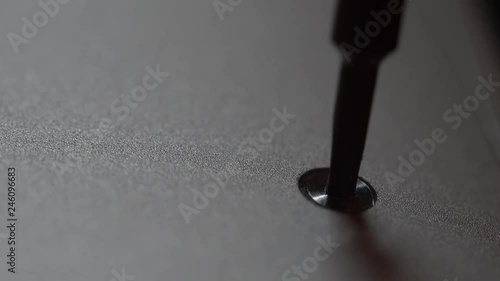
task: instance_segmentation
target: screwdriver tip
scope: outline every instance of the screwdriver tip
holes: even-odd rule
[[[299,188],[303,195],[310,200],[323,207],[346,213],[358,213],[367,210],[374,206],[377,200],[377,196],[375,190],[370,186],[368,182],[361,178],[358,178],[354,196],[344,199],[336,198],[327,194],[326,189],[328,183],[330,172],[330,168],[320,168],[308,171],[299,178]]]

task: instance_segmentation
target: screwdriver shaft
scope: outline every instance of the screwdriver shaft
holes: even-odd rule
[[[333,135],[330,172],[326,192],[329,201],[349,198],[355,196],[359,171],[365,144],[379,66],[382,60],[397,47],[398,37],[405,0],[338,0],[337,11],[332,36],[333,43],[338,46],[344,56],[344,62],[342,66],[335,107],[333,126]]]
[[[354,195],[365,144],[374,92],[378,70],[378,64],[369,62],[356,61],[351,63],[344,63],[342,67],[335,108],[333,127],[333,142],[331,156],[330,176],[327,188],[327,195],[343,199]]]

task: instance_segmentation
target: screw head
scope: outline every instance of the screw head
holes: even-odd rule
[[[377,200],[377,196],[375,191],[363,178],[358,178],[357,184],[354,196],[345,199],[337,198],[330,196],[326,193],[330,172],[330,168],[319,168],[308,171],[299,178],[299,188],[303,195],[308,199],[323,207],[346,213],[358,213],[366,210],[374,206]]]

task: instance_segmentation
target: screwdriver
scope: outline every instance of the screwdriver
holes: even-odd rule
[[[331,158],[331,169],[327,191],[328,195],[343,199],[354,195],[367,133],[373,98],[379,66],[383,58],[396,48],[404,4],[402,0],[340,0],[337,10],[337,15],[333,35],[333,41],[340,48],[344,59],[341,71],[335,107],[333,127],[333,138]]]
[[[343,60],[334,111],[333,126],[333,132],[330,169],[315,169],[304,174],[299,180],[299,186],[305,195],[323,206],[345,212],[356,212],[365,210],[374,205],[376,194],[369,184],[358,177],[361,162],[365,144],[373,99],[379,67],[383,59],[397,47],[402,15],[405,5],[404,0],[339,0],[337,5],[332,38],[333,42],[341,52]]]

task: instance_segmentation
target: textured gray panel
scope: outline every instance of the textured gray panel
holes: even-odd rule
[[[461,1],[412,1],[406,17],[400,49],[386,61],[381,71],[361,175],[373,184],[379,194],[378,206],[355,219],[316,207],[304,199],[297,187],[297,178],[309,169],[328,165],[332,110],[340,57],[328,41],[333,5],[333,1],[244,1],[220,21],[211,1],[178,0],[166,1],[74,0],[67,4],[15,54],[6,36],[10,32],[21,33],[22,16],[30,17],[41,8],[33,1],[3,2],[0,15],[0,118],[0,149],[2,167],[15,166],[18,172],[18,274],[10,274],[5,263],[7,243],[0,243],[0,280],[44,281],[111,280],[123,268],[138,281],[159,280],[281,280],[283,273],[312,255],[318,245],[317,238],[330,239],[341,245],[310,275],[309,280],[454,280],[500,280],[500,177],[498,163],[480,127],[476,112],[456,131],[443,121],[442,113],[474,92],[479,75],[488,76],[475,62],[471,42],[463,26],[469,24]],[[386,183],[384,172],[397,170],[399,154],[405,157],[416,148],[413,140],[428,138],[435,127],[443,128],[449,137],[408,179],[391,187]],[[171,74],[123,119],[111,109],[113,101],[130,95],[132,87],[141,85],[147,66],[156,67]],[[235,172],[226,178],[219,194],[187,224],[177,206],[182,203],[193,206],[191,188],[201,190],[230,163],[234,163]],[[256,137],[274,116],[273,109],[284,109],[297,116],[253,157],[238,150],[243,141]],[[7,216],[6,172],[3,167],[0,176],[0,225]],[[103,118],[110,118],[114,128],[105,132],[98,126]],[[484,101],[477,114],[486,109]]]

